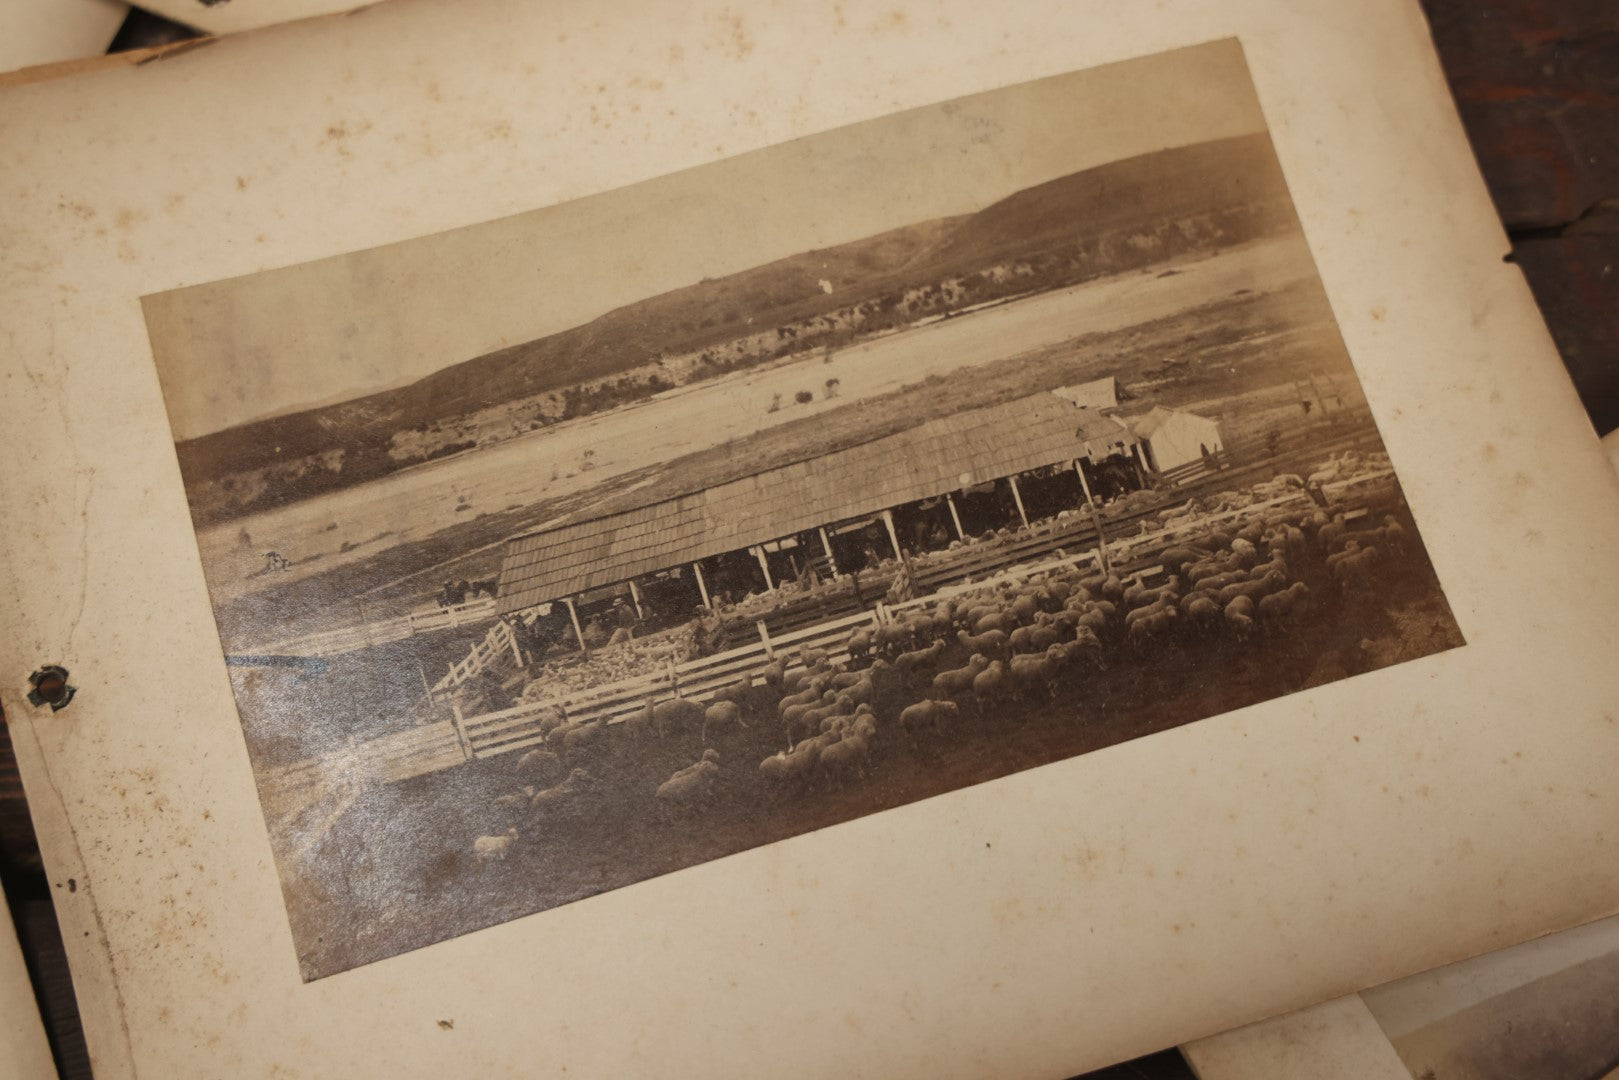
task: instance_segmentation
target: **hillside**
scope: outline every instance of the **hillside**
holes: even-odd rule
[[[1295,221],[1268,137],[1260,134],[1165,150],[1079,172],[1016,193],[973,214],[916,223],[829,249],[806,252],[718,279],[706,280],[613,310],[578,327],[461,362],[411,384],[333,405],[276,416],[181,443],[176,447],[189,492],[209,485],[229,488],[228,508],[206,516],[222,517],[380,476],[404,464],[387,452],[399,432],[445,425],[483,408],[640,371],[742,338],[781,335],[777,353],[831,340],[809,334],[820,318],[826,331],[848,331],[850,310],[861,332],[918,317],[917,294],[926,297],[932,312],[1013,292],[1050,288],[1144,264],[1167,253],[1166,238],[1179,250],[1241,241]],[[1019,259],[1020,280],[986,279],[983,270]],[[631,396],[648,390],[644,373],[640,382],[625,378]],[[750,354],[729,359],[733,365],[769,358]],[[448,453],[476,443],[444,445]],[[249,474],[271,467],[272,477]]]

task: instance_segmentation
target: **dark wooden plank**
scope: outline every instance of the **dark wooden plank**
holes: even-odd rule
[[[1509,229],[1558,227],[1576,219],[1603,200],[1616,197],[1615,166],[1619,156],[1619,10],[1611,0],[1423,0],[1436,45],[1461,116],[1503,220]]]
[[[1570,375],[1599,434],[1619,429],[1619,231],[1592,232],[1548,238],[1526,238],[1514,242],[1514,260],[1520,265],[1541,308]],[[1619,226],[1619,214],[1605,220]]]
[[[1604,434],[1619,427],[1619,194],[1619,6],[1612,0],[1422,0],[1462,119],[1512,244],[1512,257],[1522,268],[1596,429]]]

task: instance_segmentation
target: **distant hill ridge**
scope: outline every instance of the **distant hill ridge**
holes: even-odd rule
[[[450,419],[515,398],[553,391],[841,308],[871,298],[1102,236],[1155,228],[1186,218],[1254,207],[1273,226],[1280,213],[1292,220],[1283,179],[1267,134],[1259,133],[1154,152],[1079,172],[1020,191],[973,214],[924,221],[827,249],[805,252],[717,279],[706,280],[620,307],[580,326],[460,362],[409,384],[342,402],[269,417],[176,445],[188,488],[238,472],[325,451],[384,447],[398,431]]]

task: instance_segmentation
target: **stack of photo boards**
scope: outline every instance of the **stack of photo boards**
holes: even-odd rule
[[[97,1077],[558,1075],[1071,1076],[1179,1045],[1198,1076],[1492,1076],[1479,1061],[1546,1061],[1544,1044],[1480,1045],[1497,1015],[1582,1017],[1615,984],[1617,690],[1606,629],[1619,592],[1619,487],[1501,235],[1414,1],[938,4],[890,9],[705,3],[659,13],[631,3],[395,0],[348,14],[268,27],[65,77],[0,84],[0,320],[7,344],[0,698],[53,892]],[[1568,1071],[1613,1069],[1594,1016],[1591,1038],[1558,1043]],[[49,1070],[32,1013],[11,1010],[17,1060]]]

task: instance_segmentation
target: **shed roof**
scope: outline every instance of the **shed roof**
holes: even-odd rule
[[[1119,444],[1129,445],[1136,440],[1136,436],[1125,422],[1113,416],[1104,414],[1093,408],[1081,406],[1073,410],[1077,418],[1076,437],[1090,457],[1105,457]]]
[[[1059,388],[1051,392],[1078,405],[1101,409],[1106,408],[1116,408],[1119,404],[1117,381],[1116,376],[1111,376]]]
[[[499,583],[498,610],[505,613],[840,521],[1083,456],[1088,441],[1095,451],[1132,438],[1123,423],[1044,392],[991,407],[954,414],[875,440],[744,477],[703,490],[605,516],[573,521],[507,541]]]
[[[1161,405],[1155,407],[1147,413],[1131,418],[1128,425],[1138,438],[1148,439],[1168,422],[1177,417],[1212,426],[1215,422],[1198,414],[1169,408]]]

